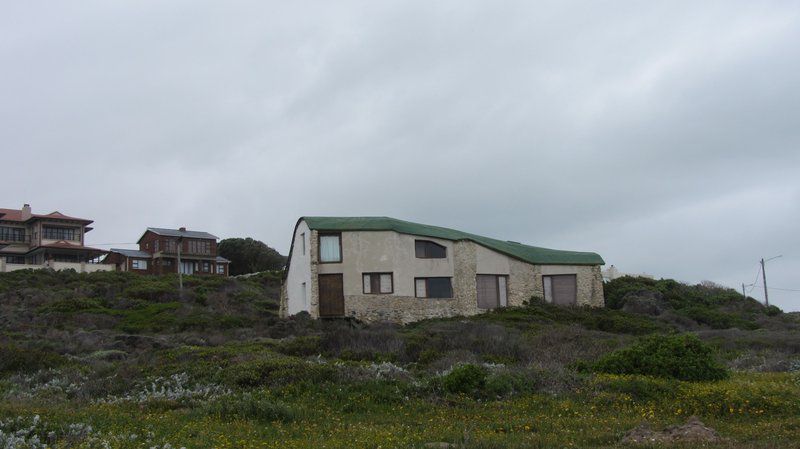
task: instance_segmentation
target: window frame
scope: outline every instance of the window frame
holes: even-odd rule
[[[318,263],[322,264],[326,264],[343,263],[342,233],[341,232],[328,232],[324,233],[318,233],[318,258]],[[339,259],[335,261],[323,261],[322,258],[321,242],[323,237],[338,237],[339,251]]]
[[[131,262],[131,269],[133,270],[146,271],[148,268],[148,264],[146,259],[132,259]],[[145,266],[141,267],[141,265],[142,264]]]
[[[71,241],[81,241],[80,234],[80,228],[65,226],[51,225],[42,225],[42,240]]]
[[[452,284],[453,277],[445,276],[431,276],[427,277],[414,277],[414,290],[415,298],[424,299],[452,299],[456,296],[454,296],[453,282]],[[447,279],[450,284],[450,296],[446,297],[438,297],[429,296],[430,289],[429,284],[430,279]],[[419,293],[417,289],[417,280],[425,280],[425,296],[419,296]]]
[[[19,242],[23,243],[26,242],[26,229],[18,227],[10,226],[0,226],[0,241],[15,242]]]
[[[508,306],[508,297],[509,287],[508,289],[509,278],[509,274],[494,274],[478,273],[476,276],[476,302],[478,308],[482,310],[492,310],[494,309]],[[478,279],[480,276],[493,277],[494,279],[497,303],[496,307],[486,308],[480,307],[480,300],[479,296],[480,292],[478,288]],[[502,305],[501,295],[500,278],[505,278],[505,292],[506,304]]]
[[[389,295],[394,293],[394,279],[393,272],[362,272],[362,293],[366,295]],[[380,280],[382,275],[389,275],[391,280],[391,287],[390,291],[386,292],[380,291]],[[378,280],[378,292],[373,291],[372,276],[376,276]],[[365,276],[370,276],[370,292],[365,292]]]
[[[419,239],[415,239],[415,258],[420,259],[447,259],[448,255],[447,247],[431,240]],[[444,257],[434,257],[427,254],[427,249],[428,245],[432,245],[438,247],[442,249],[444,253]],[[419,255],[418,246],[421,243],[426,244],[424,251],[425,255],[421,256]]]

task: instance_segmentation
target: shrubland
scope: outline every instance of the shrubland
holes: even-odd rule
[[[533,297],[527,304],[471,317],[428,320],[405,326],[344,320],[313,320],[303,314],[285,319],[277,317],[280,273],[265,273],[245,278],[187,277],[180,293],[175,276],[149,277],[126,273],[79,274],[72,272],[24,271],[0,275],[0,448],[56,447],[186,448],[205,447],[329,447],[420,448],[431,442],[447,442],[465,448],[581,447],[618,447],[624,432],[643,421],[661,428],[697,415],[728,438],[714,447],[790,447],[800,442],[800,322],[796,315],[765,307],[730,290],[708,284],[691,286],[668,280],[622,278],[606,283],[607,309],[560,308]]]

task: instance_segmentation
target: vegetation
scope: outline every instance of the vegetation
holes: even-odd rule
[[[705,344],[692,334],[681,335],[655,335],[646,337],[627,347],[605,355],[593,365],[595,371],[616,374],[635,374],[676,379],[690,381],[713,381],[725,379],[730,375],[727,369],[718,363],[711,347]]]
[[[711,447],[732,448],[794,447],[800,439],[800,321],[795,314],[784,314],[715,286],[626,278],[605,284],[611,309],[558,308],[534,298],[526,305],[466,318],[428,320],[407,326],[312,320],[307,316],[277,318],[280,276],[269,273],[234,279],[188,276],[182,293],[174,276],[150,277],[126,273],[79,274],[72,272],[22,271],[0,275],[0,448],[257,448],[422,448],[430,442],[449,442],[467,448],[621,447],[623,433],[645,421],[657,428],[684,422],[695,414],[727,439]],[[706,320],[706,316],[728,316],[727,321]]]
[[[262,242],[248,237],[249,238],[231,238],[220,240],[218,247],[218,254],[223,257],[231,261],[229,269],[231,275],[237,275],[269,271],[279,270],[283,268],[286,262],[287,258],[274,249]]]

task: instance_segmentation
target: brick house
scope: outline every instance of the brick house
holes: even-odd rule
[[[0,272],[37,268],[72,269],[81,272],[104,271],[109,269],[103,265],[96,263],[106,251],[85,245],[85,234],[93,229],[90,225],[94,221],[86,219],[69,216],[56,211],[46,214],[33,214],[30,204],[26,204],[20,209],[12,209],[0,208]]]
[[[139,249],[135,250],[112,248],[104,260],[105,264],[113,265],[117,271],[129,271],[144,274],[162,274],[173,273],[229,276],[229,260],[217,255],[217,237],[207,232],[187,230],[183,227],[179,229],[153,228],[149,227],[138,241]]]
[[[337,317],[350,316],[369,321],[389,321],[405,323],[428,318],[478,314],[498,307],[517,306],[535,296],[556,304],[601,307],[605,304],[600,266],[605,263],[597,253],[555,250],[485,237],[451,229],[414,223],[386,217],[302,217],[296,223],[281,298],[281,315],[286,316],[305,311],[314,317]]]

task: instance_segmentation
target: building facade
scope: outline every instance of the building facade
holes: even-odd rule
[[[57,211],[46,214],[34,214],[29,204],[25,204],[21,209],[0,209],[0,272],[37,268],[72,269],[81,272],[106,271],[107,267],[98,263],[100,258],[106,251],[85,245],[85,234],[93,229],[89,226],[92,220],[68,216]]]
[[[143,274],[164,274],[173,273],[228,276],[230,261],[217,255],[217,237],[207,232],[187,230],[183,227],[178,229],[154,228],[148,228],[138,241],[139,249],[135,250],[112,248],[104,260],[105,264],[111,265],[118,271],[128,271]]]
[[[302,217],[295,227],[281,299],[281,313],[286,316],[306,311],[314,317],[354,317],[367,321],[388,321],[406,323],[428,318],[478,314],[498,307],[518,306],[535,296],[556,304],[602,307],[604,303],[600,266],[605,262],[595,253],[553,250],[488,238],[450,229],[413,223],[385,217]]]

